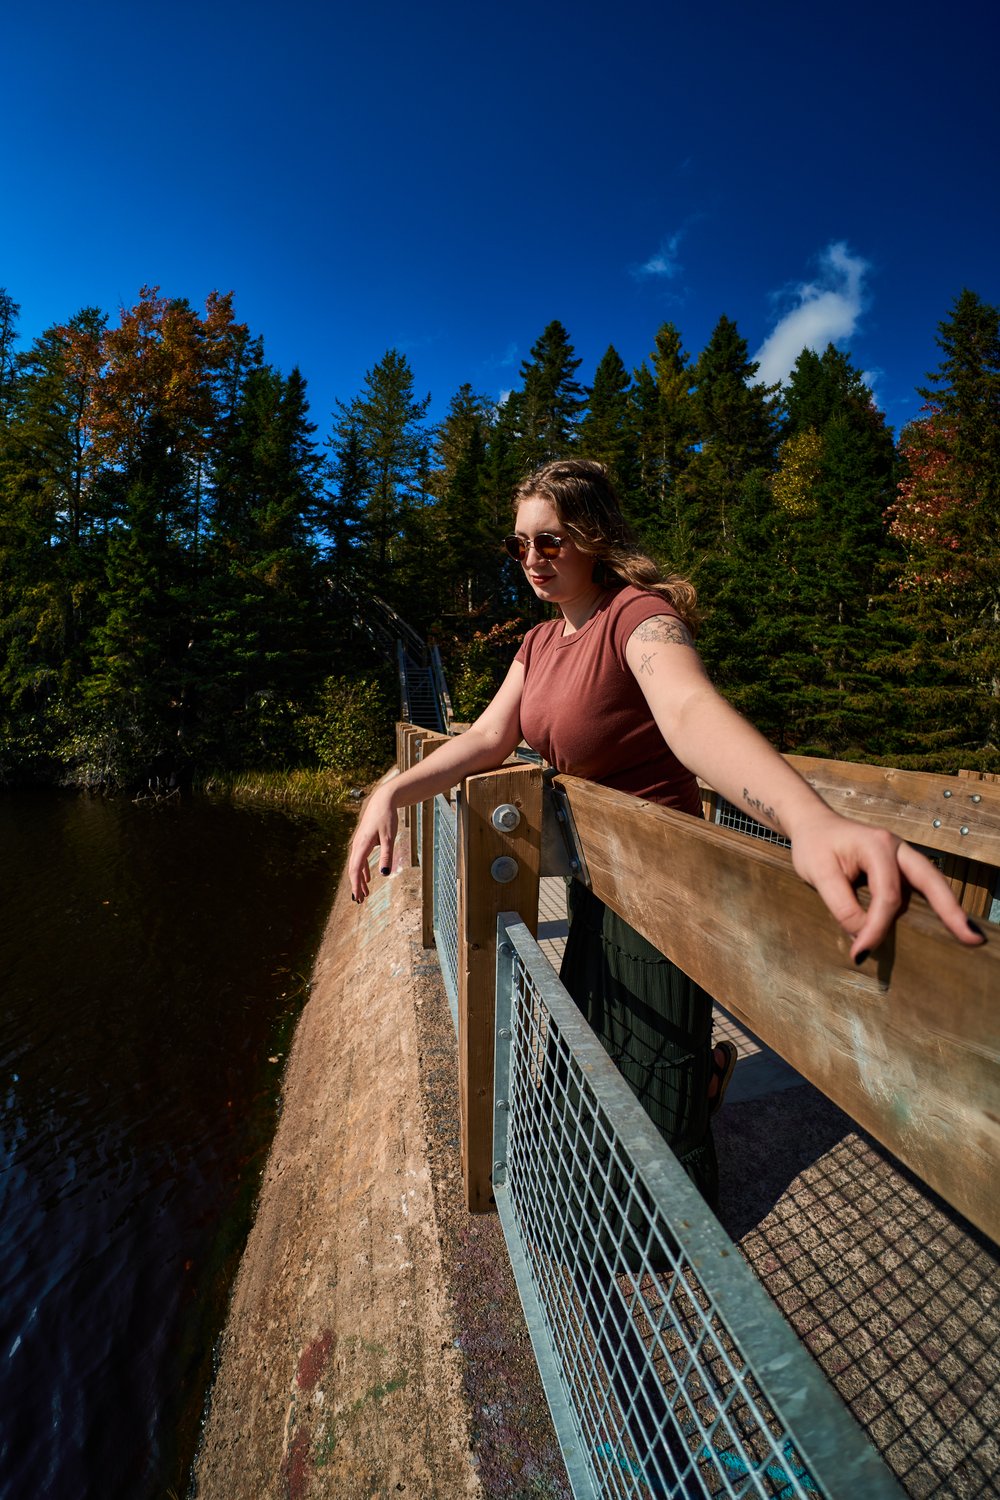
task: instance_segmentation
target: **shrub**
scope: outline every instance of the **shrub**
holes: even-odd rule
[[[333,676],[325,680],[319,694],[316,712],[305,720],[303,725],[309,745],[321,764],[347,779],[367,781],[381,773],[393,756],[393,713],[386,694],[377,679],[367,676],[352,679]]]
[[[488,705],[501,683],[525,629],[520,620],[495,625],[485,632],[477,631],[465,645],[456,644],[451,653],[449,679],[449,687],[454,718],[461,723],[473,721]]]

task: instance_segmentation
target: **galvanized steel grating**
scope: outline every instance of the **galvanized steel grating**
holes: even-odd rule
[[[716,825],[732,829],[748,836],[786,848],[790,848],[791,844],[789,840],[751,817],[722,796],[718,794],[714,820]]]
[[[433,931],[444,983],[457,1035],[458,1025],[458,915],[457,892],[457,811],[442,794],[434,798],[433,871]]]
[[[900,1488],[754,1277],[641,1108],[519,918],[510,912],[499,918],[494,1181],[496,1199],[537,1358],[576,1497],[721,1496],[899,1498]]]

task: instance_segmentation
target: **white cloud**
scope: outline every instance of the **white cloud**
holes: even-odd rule
[[[652,276],[673,279],[679,274],[682,268],[677,257],[684,231],[683,227],[663,239],[658,250],[643,264],[634,268],[632,274],[636,277]]]
[[[508,368],[516,364],[519,356],[519,349],[516,341],[510,341],[502,353],[498,355],[494,354],[486,360],[486,367],[492,370]]]
[[[800,353],[806,347],[820,354],[830,342],[837,344],[853,334],[865,304],[865,277],[870,265],[861,257],[852,255],[844,242],[834,242],[821,254],[818,280],[795,287],[796,304],[784,315],[753,357],[760,367],[757,379],[767,384],[786,380]]]

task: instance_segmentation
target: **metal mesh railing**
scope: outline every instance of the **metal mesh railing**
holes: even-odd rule
[[[726,827],[755,838],[786,848],[791,848],[790,841],[753,818],[720,795],[717,795],[714,821],[716,825]]]
[[[434,798],[433,869],[433,931],[443,979],[457,1034],[458,1026],[458,900],[457,879],[457,804],[452,806],[442,794]]]
[[[882,1500],[902,1493],[674,1158],[518,917],[506,913],[499,922],[494,1167],[495,1196],[545,1388],[575,1497],[719,1496]]]

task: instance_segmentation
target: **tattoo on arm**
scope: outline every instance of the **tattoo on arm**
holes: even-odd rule
[[[640,624],[634,632],[635,638],[644,644],[654,642],[686,645],[693,648],[693,638],[689,629],[678,619],[669,616],[659,615],[650,618]]]
[[[752,796],[748,789],[744,786],[743,793],[743,799],[747,806],[761,817],[771,823],[776,829],[781,830],[781,825],[773,808],[765,804],[759,799]]]
[[[644,653],[640,665],[640,671],[651,676],[653,673],[652,661],[653,657],[656,653]]]

